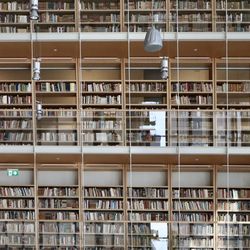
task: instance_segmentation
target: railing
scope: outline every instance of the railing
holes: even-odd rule
[[[1,115],[0,128],[0,145],[27,145],[86,146],[148,146],[156,147],[179,146],[226,147],[224,146],[237,147],[246,147],[250,146],[250,110],[188,110],[144,110],[140,109],[128,111],[115,109],[98,110],[90,109],[85,109],[80,112],[72,109],[53,109],[44,111],[41,119],[37,120],[35,112],[28,110],[0,110]]]

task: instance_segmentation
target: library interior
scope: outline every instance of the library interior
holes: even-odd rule
[[[37,0],[0,0],[0,250],[250,250],[250,4],[248,0]]]

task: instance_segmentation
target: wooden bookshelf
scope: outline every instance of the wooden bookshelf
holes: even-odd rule
[[[71,247],[78,248],[80,247],[80,233],[79,225],[80,215],[79,211],[80,207],[79,203],[80,199],[80,192],[78,182],[78,171],[76,166],[70,165],[61,167],[56,165],[46,166],[40,165],[42,166],[38,166],[37,180],[38,184],[37,189],[37,204],[38,210],[39,232],[39,248],[45,247],[52,248],[64,248],[66,249]],[[49,174],[54,177],[48,178],[45,182],[44,177]],[[61,178],[55,181],[53,178],[59,175]]]
[[[81,31],[84,32],[121,32],[121,0],[113,0],[108,2],[103,0],[104,1],[98,1],[80,0],[80,9]]]
[[[1,199],[0,206],[0,225],[1,229],[0,240],[0,247],[3,248],[10,247],[20,249],[27,246],[28,249],[34,249],[36,245],[36,226],[35,228],[36,215],[35,188],[33,174],[33,166],[30,164],[22,164],[18,165],[19,171],[19,176],[7,176],[8,169],[15,169],[18,167],[10,164],[0,165],[0,176],[1,182],[0,195]]]
[[[250,25],[249,27],[250,22],[248,10],[249,10],[250,6],[249,2],[244,0],[240,1],[228,1],[230,2],[223,1],[219,1],[217,0],[215,4],[216,4],[216,31],[222,32],[221,31],[226,31],[226,21],[227,23],[227,30],[230,32],[245,32],[249,31]],[[227,12],[226,10],[227,7]]]
[[[239,166],[231,166],[227,167],[226,166],[222,167],[219,167],[217,173],[218,177],[217,190],[217,237],[216,241],[217,245],[217,249],[223,249],[226,247],[239,249],[240,247],[247,248],[250,246],[248,237],[249,227],[249,209],[250,191],[247,179],[249,175],[247,168],[243,168],[240,173],[238,172]],[[241,182],[234,181],[235,176],[241,179]],[[230,182],[230,186],[226,185]]]
[[[169,20],[170,32],[177,32],[177,22],[178,24],[178,32],[211,32],[213,25],[213,4],[211,0],[193,1],[179,1],[177,6],[177,2],[173,0],[170,0],[170,13]]]
[[[75,0],[61,1],[41,0],[43,1],[39,1],[39,21],[35,23],[34,29],[38,32],[55,32],[59,33],[68,32],[72,32],[76,31],[76,13]]]
[[[171,77],[170,75],[171,83],[171,109],[197,109],[195,108],[204,109],[213,109],[213,76],[212,61],[208,59],[193,61],[195,60],[184,60],[186,59],[177,61],[172,59],[171,64]]]
[[[229,246],[237,249],[249,247],[249,166],[210,166],[198,165],[194,166],[146,165],[133,165],[129,167],[121,164],[111,165],[77,164],[76,165],[66,164],[38,164],[35,171],[32,165],[22,164],[1,165],[0,174],[1,217],[0,222],[0,246],[3,250],[6,245],[20,249],[26,244],[28,249],[46,248],[77,249],[112,248],[123,249],[159,247],[159,241],[165,249],[191,249],[195,248],[208,249],[223,249]],[[19,176],[6,177],[7,169],[19,167]],[[15,185],[11,184],[15,179]]]
[[[214,223],[215,219],[214,217],[215,205],[215,189],[213,184],[214,180],[214,175],[213,168],[200,167],[196,172],[192,172],[192,166],[180,166],[180,168],[172,168],[172,221],[173,221],[171,230],[173,234],[173,249],[180,249],[184,248],[191,249],[198,247],[202,249],[215,249],[215,241],[214,237],[215,227]],[[188,178],[195,178],[192,182],[187,181]]]
[[[214,0],[205,0],[195,1],[191,0],[185,1],[182,0],[177,3],[173,0],[157,0],[153,2],[148,0],[131,0],[127,3],[120,0],[105,1],[73,0],[62,1],[44,0],[39,1],[39,20],[32,23],[29,18],[29,4],[24,1],[18,1],[11,0],[0,3],[0,8],[2,15],[0,22],[0,33],[26,33],[31,31],[60,33],[71,32],[77,32],[78,28],[83,32],[125,32],[129,29],[130,32],[146,32],[153,24],[160,32],[176,32],[178,22],[178,32],[223,32],[227,29],[230,32],[249,32],[250,28],[249,14],[250,6],[248,0],[230,0],[227,4],[227,12],[226,9],[226,1]]]
[[[151,1],[146,1],[130,0],[129,3],[125,2],[124,7],[124,25],[125,31],[129,30],[131,32],[146,32],[152,25],[153,24],[156,28],[162,32],[166,32],[167,28],[166,26],[167,22],[167,15],[166,4],[168,4],[164,1],[154,1],[153,5]],[[128,26],[129,24],[129,28],[128,30]]]
[[[86,165],[85,173],[82,177],[83,189],[83,228],[84,246],[86,249],[105,248],[111,248],[122,249],[125,245],[125,226],[124,219],[125,221],[124,209],[126,208],[125,203],[122,170],[119,165],[111,167],[105,168],[105,166],[91,166]],[[96,178],[94,182],[90,181],[93,177]]]
[[[127,172],[127,208],[128,230],[128,249],[138,248],[149,249],[153,246],[156,247],[159,240],[162,242],[160,246],[168,248],[168,241],[169,227],[168,223],[170,219],[169,210],[169,198],[168,175],[168,169],[159,169],[158,166],[154,166],[155,170],[151,172],[150,169],[145,168],[142,166],[133,165],[132,170]],[[148,179],[149,175],[151,179]]]

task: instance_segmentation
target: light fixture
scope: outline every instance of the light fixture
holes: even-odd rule
[[[38,8],[38,0],[30,0],[30,19],[33,20],[37,20],[39,19]]]
[[[162,49],[163,45],[163,44],[160,32],[154,27],[153,23],[154,17],[153,19],[154,13],[153,15],[154,4],[154,0],[152,0],[152,26],[147,32],[144,41],[144,47],[145,51],[150,52],[156,52]]]
[[[40,58],[36,58],[33,62],[33,80],[40,80],[40,68],[41,60]]]
[[[162,59],[161,64],[161,78],[164,80],[168,79],[168,58],[164,56]]]
[[[156,52],[161,50],[163,46],[163,44],[160,32],[153,26],[147,31],[144,42],[144,47],[145,51],[150,52]]]
[[[43,111],[41,102],[37,101],[36,104],[36,116],[37,120],[41,120],[43,115]]]

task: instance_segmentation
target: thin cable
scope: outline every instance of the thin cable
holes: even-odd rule
[[[128,106],[129,126],[129,153],[129,190],[131,190],[130,203],[130,210],[127,219],[129,219],[130,229],[128,236],[129,238],[130,236],[130,248],[133,249],[133,227],[132,229],[133,221],[133,203],[132,205],[133,199],[132,190],[133,186],[132,165],[132,150],[131,152],[132,143],[131,138],[132,140],[132,128],[131,130],[132,125],[132,121],[131,114],[132,114],[131,109],[131,88],[130,84],[131,80],[131,66],[130,37],[130,13],[129,0],[127,0],[127,14],[128,18],[127,29],[127,39],[128,59],[127,64],[128,68],[127,72],[128,82]]]
[[[82,71],[82,53],[81,32],[81,5],[78,5],[78,20],[79,18],[78,33],[79,50],[78,77],[79,82],[78,86],[80,93],[81,93],[79,103],[79,107],[77,116],[79,120],[80,138],[77,139],[80,141],[81,152],[81,156],[80,179],[81,177],[80,184],[80,188],[79,193],[83,195],[79,196],[81,197],[80,204],[81,202],[81,208],[80,210],[81,214],[78,218],[82,218],[82,225],[80,225],[80,232],[82,232],[81,239],[83,249],[85,247],[86,239],[85,235],[86,225],[85,215],[84,196],[84,184],[85,186],[83,175],[84,177],[85,172],[84,165],[84,159],[83,140],[82,135],[83,123],[82,119],[83,115],[83,105],[82,103],[83,99],[82,92],[83,94],[82,87],[82,83],[83,85],[82,78],[83,80]]]
[[[226,205],[227,211],[227,249],[229,249],[230,245],[230,240],[229,242],[230,236],[230,229],[229,227],[230,225],[229,220],[230,222],[229,215],[230,217],[229,211],[230,207],[229,206],[229,193],[230,177],[229,156],[230,136],[230,128],[229,124],[230,120],[229,103],[229,72],[228,65],[229,67],[228,51],[229,53],[228,44],[228,2],[229,1],[225,0],[226,7],[225,12],[225,51],[226,55],[225,59],[226,63],[226,109],[226,157],[226,168],[227,196],[227,207]]]
[[[177,158],[178,178],[178,194],[179,192],[178,199],[178,204],[179,202],[178,209],[178,247],[180,247],[180,237],[179,239],[180,231],[181,211],[181,196],[180,198],[181,190],[181,167],[180,148],[180,117],[179,113],[180,105],[180,95],[179,91],[180,87],[180,71],[179,66],[180,68],[179,55],[179,15],[178,9],[179,7],[178,0],[176,0],[176,51],[176,64],[177,72],[176,76],[177,84],[177,115],[176,119],[177,123]]]

